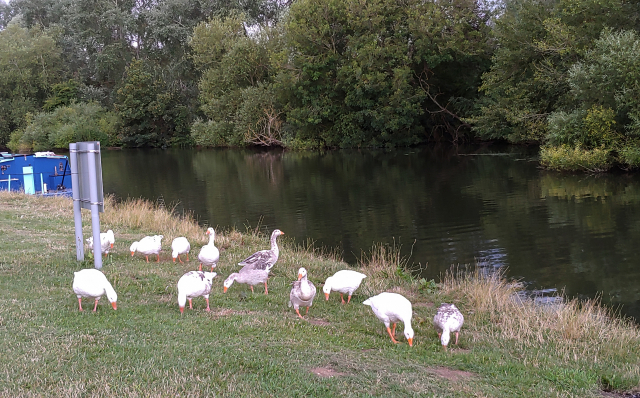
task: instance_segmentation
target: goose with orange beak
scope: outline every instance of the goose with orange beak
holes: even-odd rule
[[[188,238],[182,237],[178,237],[173,240],[171,245],[173,262],[175,263],[177,258],[181,264],[183,262],[180,257],[181,254],[186,254],[186,260],[189,261],[190,244],[187,239]]]
[[[98,302],[101,296],[106,295],[106,296],[115,311],[117,308],[117,295],[111,284],[103,273],[96,269],[84,269],[74,273],[74,278],[72,288],[78,299],[79,306],[79,310],[83,312],[82,303],[82,298],[85,297],[94,298],[95,302],[93,311],[96,312]]]
[[[414,332],[411,325],[412,311],[412,306],[410,301],[400,294],[394,293],[384,292],[365,300],[362,304],[370,306],[379,320],[383,322],[393,343],[399,343],[395,338],[396,323],[401,322],[404,324],[404,334],[411,347],[413,343]],[[390,328],[393,323],[393,330]]]
[[[136,251],[144,255],[148,264],[149,261],[149,255],[155,254],[157,257],[157,262],[159,262],[159,254],[162,248],[161,243],[163,235],[155,235],[153,236],[147,236],[139,241],[133,242],[130,248],[131,256],[135,256],[134,255]]]
[[[189,302],[189,308],[192,309],[192,299],[201,296],[205,298],[207,306],[205,311],[210,311],[209,300],[213,279],[217,274],[214,272],[191,271],[184,274],[179,280],[177,284],[179,311],[183,314],[187,299]]]
[[[254,290],[254,285],[264,283],[265,291],[264,295],[268,294],[267,279],[268,281],[269,271],[265,270],[253,269],[248,269],[245,267],[238,272],[230,274],[228,278],[224,282],[224,293],[226,293],[229,287],[235,282],[249,285],[253,294]]]
[[[113,231],[111,229],[104,233],[100,233],[100,241],[101,251],[106,257],[110,250],[114,248],[115,239]],[[87,244],[89,249],[93,250],[95,256],[95,251],[93,245],[93,237],[91,236],[86,239]]]
[[[209,227],[206,232],[207,235],[209,235],[209,240],[208,244],[203,246],[200,251],[198,257],[200,262],[199,271],[202,271],[203,266],[211,266],[211,273],[217,265],[220,255],[219,249],[215,245],[215,231],[213,227]]]
[[[348,270],[342,270],[337,272],[332,276],[327,278],[323,287],[323,291],[328,302],[331,291],[336,291],[340,293],[342,304],[346,304],[342,294],[347,294],[348,296],[346,303],[349,303],[353,293],[360,285],[363,279],[367,276],[364,274],[356,271]]]
[[[433,319],[433,325],[437,332],[443,348],[447,352],[447,347],[450,340],[450,334],[453,332],[456,336],[454,344],[458,345],[458,340],[459,332],[464,322],[464,317],[457,307],[453,304],[442,303]]]
[[[277,237],[285,233],[277,229],[272,232],[270,240],[271,248],[268,250],[262,250],[255,253],[237,264],[240,265],[244,268],[248,267],[248,268],[265,270],[269,271],[276,263],[279,257],[279,248],[276,241]]]
[[[299,310],[300,307],[307,307],[305,315],[308,314],[309,308],[312,304],[316,293],[316,289],[313,283],[307,279],[307,270],[303,267],[298,270],[298,280],[293,282],[290,294],[290,300],[288,304],[289,307],[293,306],[298,316],[302,319],[304,319]]]

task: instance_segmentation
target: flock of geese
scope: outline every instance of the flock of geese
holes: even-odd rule
[[[183,314],[187,299],[192,310],[192,298],[203,297],[207,304],[206,311],[210,311],[209,299],[214,277],[218,274],[214,272],[220,257],[220,253],[214,242],[216,231],[212,228],[208,228],[209,242],[201,248],[198,256],[199,270],[185,273],[177,282],[179,310]],[[413,345],[414,332],[411,325],[412,313],[412,303],[399,293],[383,292],[364,301],[363,305],[368,305],[379,320],[383,322],[392,341],[398,343],[395,337],[395,331],[398,321],[404,324],[404,335],[409,345]],[[254,286],[264,284],[264,294],[268,294],[267,282],[270,271],[279,258],[279,250],[276,240],[283,232],[277,229],[272,232],[270,240],[271,249],[256,252],[237,264],[243,267],[237,272],[230,274],[223,283],[225,294],[234,282],[249,285],[253,293]],[[99,298],[105,295],[113,308],[117,310],[117,294],[110,283],[101,271],[94,269],[85,269],[74,273],[73,289],[78,299],[79,310],[83,312],[82,297],[95,298],[94,311],[96,311]],[[438,309],[433,319],[433,323],[443,347],[446,351],[451,338],[451,333],[455,333],[455,344],[457,344],[459,333],[465,318],[454,304],[443,303]],[[354,292],[360,285],[366,275],[352,270],[341,270],[326,279],[322,289],[327,301],[332,290],[339,292],[342,304],[349,303]],[[306,307],[305,316],[313,303],[317,289],[307,276],[307,270],[303,267],[298,270],[298,280],[293,282],[289,297],[289,307],[293,307],[298,316],[304,320],[299,308]],[[130,250],[132,257],[137,252],[143,254],[149,263],[149,256],[155,255],[158,263],[163,235],[147,236],[131,245]],[[191,247],[187,239],[183,237],[174,238],[171,246],[173,261],[183,262],[180,256],[185,255],[188,262]],[[115,240],[113,230],[100,234],[100,250],[106,256],[113,247]],[[92,238],[87,238],[87,245],[95,252]],[[211,272],[203,271],[203,266],[207,269],[211,266]],[[345,303],[344,294],[348,296]]]

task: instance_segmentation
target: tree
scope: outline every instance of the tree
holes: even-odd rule
[[[570,88],[566,105],[550,114],[545,154],[554,154],[554,148],[566,146],[577,147],[575,156],[585,156],[583,152],[599,150],[612,155],[613,159],[609,159],[605,165],[610,166],[613,160],[628,166],[636,167],[640,166],[640,83],[640,39],[635,31],[623,31],[615,32],[606,28],[590,50],[586,52],[582,60],[574,64],[568,71],[568,83]],[[544,155],[542,160],[544,164],[550,163]],[[588,168],[585,163],[581,167]]]
[[[20,18],[14,18],[7,28],[0,32],[0,147],[5,147],[9,140],[9,134],[14,130],[26,125],[25,116],[30,113],[37,113],[41,108],[52,85],[58,83],[64,75],[60,61],[61,53],[53,38],[47,32],[37,28],[28,29],[21,26]]]
[[[573,101],[570,95],[569,70],[590,50],[605,26],[613,26],[624,29],[636,29],[638,18],[638,3],[619,0],[508,0],[503,14],[497,19],[494,31],[498,45],[494,54],[491,69],[484,75],[481,90],[487,95],[478,103],[480,112],[468,120],[474,124],[474,129],[483,139],[501,138],[514,142],[543,142],[548,134],[548,118],[552,112],[562,109]]]
[[[193,59],[196,65],[203,73],[199,84],[201,108],[209,120],[196,122],[193,127],[193,137],[198,145],[213,146],[239,146],[248,144],[271,145],[282,145],[280,130],[282,124],[281,111],[273,83],[273,77],[275,70],[272,58],[275,52],[270,48],[278,41],[276,29],[265,27],[254,37],[247,36],[243,22],[245,18],[243,14],[232,14],[225,18],[214,18],[197,26],[191,43],[193,50]]]
[[[120,139],[125,146],[139,147],[143,146],[156,147],[165,147],[172,145],[172,140],[176,135],[177,127],[185,125],[184,121],[186,110],[177,103],[175,97],[156,76],[153,70],[145,60],[134,60],[126,69],[126,75],[122,86],[118,89],[115,108],[122,120],[123,127]]]
[[[484,15],[473,1],[426,2],[414,0],[401,2],[381,0],[362,2],[347,0],[300,0],[292,5],[285,26],[286,48],[290,50],[283,68],[291,73],[286,84],[290,90],[287,119],[296,129],[296,137],[302,140],[319,140],[323,145],[344,147],[416,144],[431,139],[441,139],[444,132],[452,141],[460,137],[459,130],[469,101],[475,97],[480,74],[488,67],[489,55],[487,41],[489,32]]]

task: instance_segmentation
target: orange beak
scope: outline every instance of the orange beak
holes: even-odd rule
[[[329,293],[325,293],[326,302],[327,301],[329,300]]]
[[[413,338],[409,338],[408,341],[411,348],[413,344]]]
[[[110,246],[112,249],[114,245],[113,244],[112,242],[110,245]]]
[[[134,256],[135,252],[133,250],[131,253],[131,256]]]
[[[174,257],[173,260],[174,264],[176,261],[176,259]]]
[[[117,310],[117,302],[113,302],[111,303],[114,310]]]
[[[303,275],[302,274],[298,274],[298,280],[302,279]]]
[[[182,315],[184,311],[184,307],[179,307],[181,313]]]
[[[228,287],[224,286],[224,292],[225,294],[228,289]]]
[[[285,233],[281,231],[280,234],[280,235],[284,235]]]
[[[210,233],[207,229],[206,234],[207,235],[211,234]]]

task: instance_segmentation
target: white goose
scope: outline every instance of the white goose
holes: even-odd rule
[[[464,317],[457,307],[453,304],[442,303],[433,319],[433,324],[437,332],[442,345],[446,352],[450,337],[450,333],[454,332],[456,337],[454,345],[455,343],[457,346],[458,340],[459,332],[464,322]]]
[[[192,298],[202,296],[205,298],[207,304],[206,311],[210,311],[209,302],[209,295],[211,291],[212,283],[213,279],[217,274],[214,272],[191,271],[184,274],[179,280],[177,284],[178,292],[178,302],[181,315],[184,311],[187,298],[189,302],[189,308],[192,309]]]
[[[180,258],[180,254],[186,254],[187,261],[189,261],[190,244],[187,239],[188,238],[182,237],[178,237],[173,240],[171,245],[173,262],[175,262],[177,257],[180,263],[184,263]]]
[[[211,226],[207,230],[206,234],[209,235],[209,240],[208,244],[203,246],[200,251],[198,258],[200,262],[199,270],[202,270],[203,265],[211,266],[211,272],[216,267],[219,260],[219,251],[214,242],[215,238],[215,231]]]
[[[105,233],[100,233],[101,249],[101,253],[104,253],[105,257],[108,255],[109,250],[113,248],[115,241],[114,232],[110,229]],[[90,250],[92,250],[95,256],[95,251],[93,247],[93,237],[91,236],[86,239],[87,244]]]
[[[102,272],[96,269],[84,269],[74,273],[74,278],[72,287],[74,292],[77,296],[79,305],[79,310],[84,311],[81,304],[82,300],[82,297],[90,297],[95,299],[95,302],[93,311],[96,311],[98,302],[101,296],[106,295],[106,296],[115,311],[117,308],[117,294],[110,283]]]
[[[133,242],[130,247],[130,251],[132,256],[134,255],[136,251],[141,253],[145,255],[147,262],[149,262],[148,257],[154,254],[157,256],[157,262],[159,262],[159,254],[161,250],[161,241],[164,235],[156,235],[152,236],[147,236],[137,242]]]
[[[346,304],[342,294],[348,294],[348,298],[347,303],[349,303],[353,293],[360,285],[362,281],[366,276],[365,274],[355,271],[349,270],[342,270],[337,272],[332,276],[327,278],[323,287],[323,291],[325,295],[326,300],[329,300],[330,291],[335,291],[339,292],[343,304]]]
[[[293,285],[290,294],[290,300],[288,304],[289,307],[293,306],[297,314],[300,318],[304,319],[299,311],[299,307],[306,306],[307,308],[305,315],[308,314],[309,308],[311,306],[316,293],[316,289],[313,283],[307,279],[307,270],[303,267],[298,270],[298,280],[293,282]]]
[[[265,290],[265,294],[268,294],[267,282],[269,273],[269,271],[256,269],[242,268],[239,272],[230,274],[228,278],[224,282],[224,293],[226,293],[229,287],[235,282],[251,285],[250,286],[252,293],[254,292],[254,286],[264,282]]]
[[[276,241],[277,237],[285,233],[277,229],[272,232],[270,240],[271,249],[258,251],[237,264],[245,267],[249,266],[250,268],[270,271],[271,269],[277,261],[279,256],[279,249]]]
[[[413,343],[414,332],[411,325],[412,311],[412,307],[411,302],[402,295],[395,293],[384,292],[369,298],[362,303],[365,305],[369,305],[379,320],[383,322],[389,335],[394,343],[398,343],[394,336],[397,322],[403,322],[404,326],[404,334],[411,347]],[[389,326],[393,322],[393,331]]]

